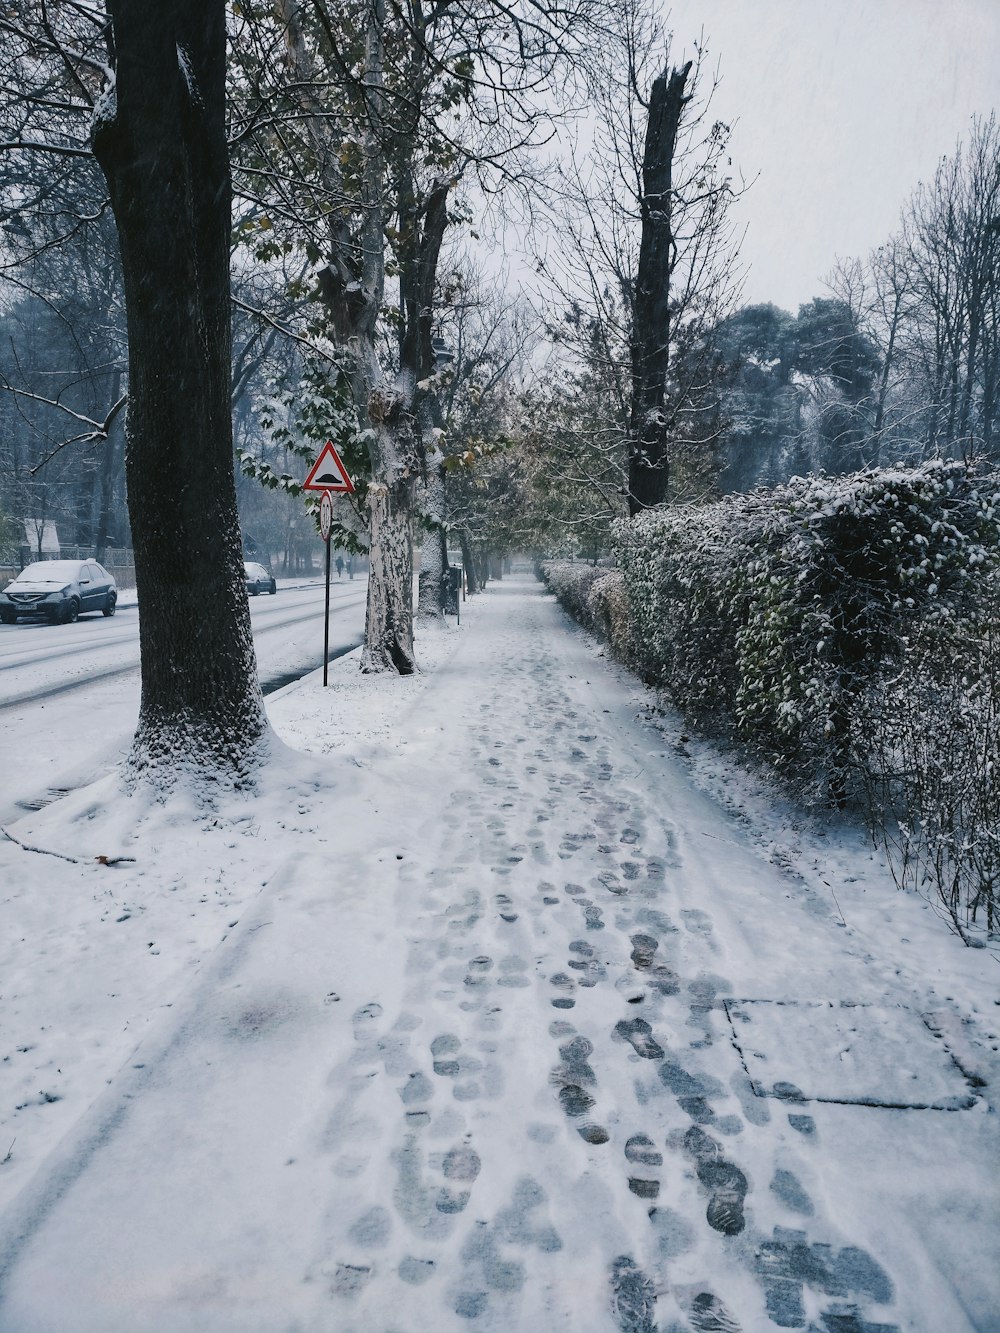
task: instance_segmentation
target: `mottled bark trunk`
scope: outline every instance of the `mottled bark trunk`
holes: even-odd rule
[[[467,534],[463,531],[459,537],[463,558],[463,562],[467,592],[471,595],[479,591],[479,582],[476,557]]]
[[[412,601],[413,577],[413,554],[411,516],[413,481],[402,475],[391,485],[373,481],[368,488],[370,530],[370,568],[367,599],[365,644],[360,666],[363,672],[393,671],[405,676],[415,671]]]
[[[95,119],[94,152],[106,176],[119,232],[129,339],[129,393],[126,470],[139,602],[142,697],[128,771],[168,782],[182,765],[231,780],[247,776],[267,726],[257,678],[245,587],[233,472],[230,406],[230,186],[224,115],[225,7],[223,0],[179,0],[169,6],[150,6],[141,0],[110,0],[117,65],[115,97]]]
[[[447,537],[444,525],[445,499],[445,483],[442,463],[429,468],[426,484],[423,489],[422,508],[424,518],[434,526],[425,528],[421,547],[421,565],[418,583],[418,601],[417,614],[420,619],[443,621],[447,595]]]

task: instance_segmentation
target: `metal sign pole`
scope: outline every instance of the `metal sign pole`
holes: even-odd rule
[[[325,577],[325,604],[323,686],[326,687],[328,683],[329,620],[331,563],[331,552],[329,538],[326,542]]]
[[[329,623],[331,567],[331,551],[332,501],[329,491],[324,491],[321,501],[320,523],[321,535],[325,544],[325,601],[323,667],[323,688],[327,687],[328,681]]]

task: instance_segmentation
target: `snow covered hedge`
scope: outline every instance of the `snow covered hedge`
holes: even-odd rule
[[[868,471],[841,478],[797,478],[777,489],[727,497],[715,504],[651,510],[615,528],[621,584],[613,584],[618,626],[611,646],[649,681],[666,688],[687,715],[734,732],[812,798],[861,801],[875,829],[894,851],[896,869],[908,883],[928,877],[936,883],[954,918],[979,911],[994,925],[1000,872],[1000,779],[998,773],[1000,550],[1000,475],[959,462],[935,460],[918,466]],[[549,576],[554,592],[590,628],[610,638],[602,613],[608,599],[598,595],[600,570],[587,577]]]
[[[607,568],[569,561],[546,561],[538,568],[543,580],[565,609],[582,624],[593,632],[600,634],[600,626],[592,620],[587,604],[588,594],[593,584],[608,574]]]
[[[907,635],[922,619],[955,619],[996,561],[1000,543],[1000,478],[975,472],[962,463],[935,461],[914,468],[867,472],[841,478],[798,478],[776,490],[732,497],[709,506],[650,511],[616,529],[617,548],[648,676],[669,688],[682,706],[697,712],[724,712],[747,738],[764,745],[781,766],[815,766],[836,786],[838,770],[849,758],[853,709],[861,692],[880,672],[905,660]]]
[[[560,561],[548,561],[540,565],[537,572],[567,611],[585,627],[608,644],[619,660],[638,669],[640,656],[634,637],[632,612],[622,575],[619,570]]]

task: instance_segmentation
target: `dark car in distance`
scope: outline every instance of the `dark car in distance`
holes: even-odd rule
[[[73,623],[80,614],[101,611],[106,618],[115,615],[117,588],[114,577],[95,560],[41,560],[28,566],[0,593],[0,623],[13,624],[20,616],[45,617],[54,623]]]
[[[276,581],[264,566],[256,562],[244,562],[246,590],[249,595],[257,595],[265,591],[273,596],[276,592]]]

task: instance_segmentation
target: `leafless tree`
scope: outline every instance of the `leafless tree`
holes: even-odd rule
[[[932,180],[918,186],[902,211],[900,231],[864,261],[841,263],[830,281],[834,289],[850,306],[881,354],[881,369],[874,389],[870,425],[874,462],[884,456],[997,454],[1000,401],[1000,123],[995,114],[973,120],[968,138],[940,162]]]
[[[702,462],[718,429],[710,405],[717,361],[710,336],[712,327],[733,306],[739,293],[738,240],[728,207],[743,185],[735,180],[728,151],[729,126],[709,117],[713,80],[706,74],[707,53],[698,45],[695,60],[673,66],[669,42],[640,0],[629,0],[602,45],[591,93],[598,117],[593,144],[564,174],[563,220],[556,226],[560,245],[540,260],[541,273],[567,313],[558,338],[593,365],[598,360],[624,431],[628,456],[628,498],[632,513],[681,493],[705,483]]]

